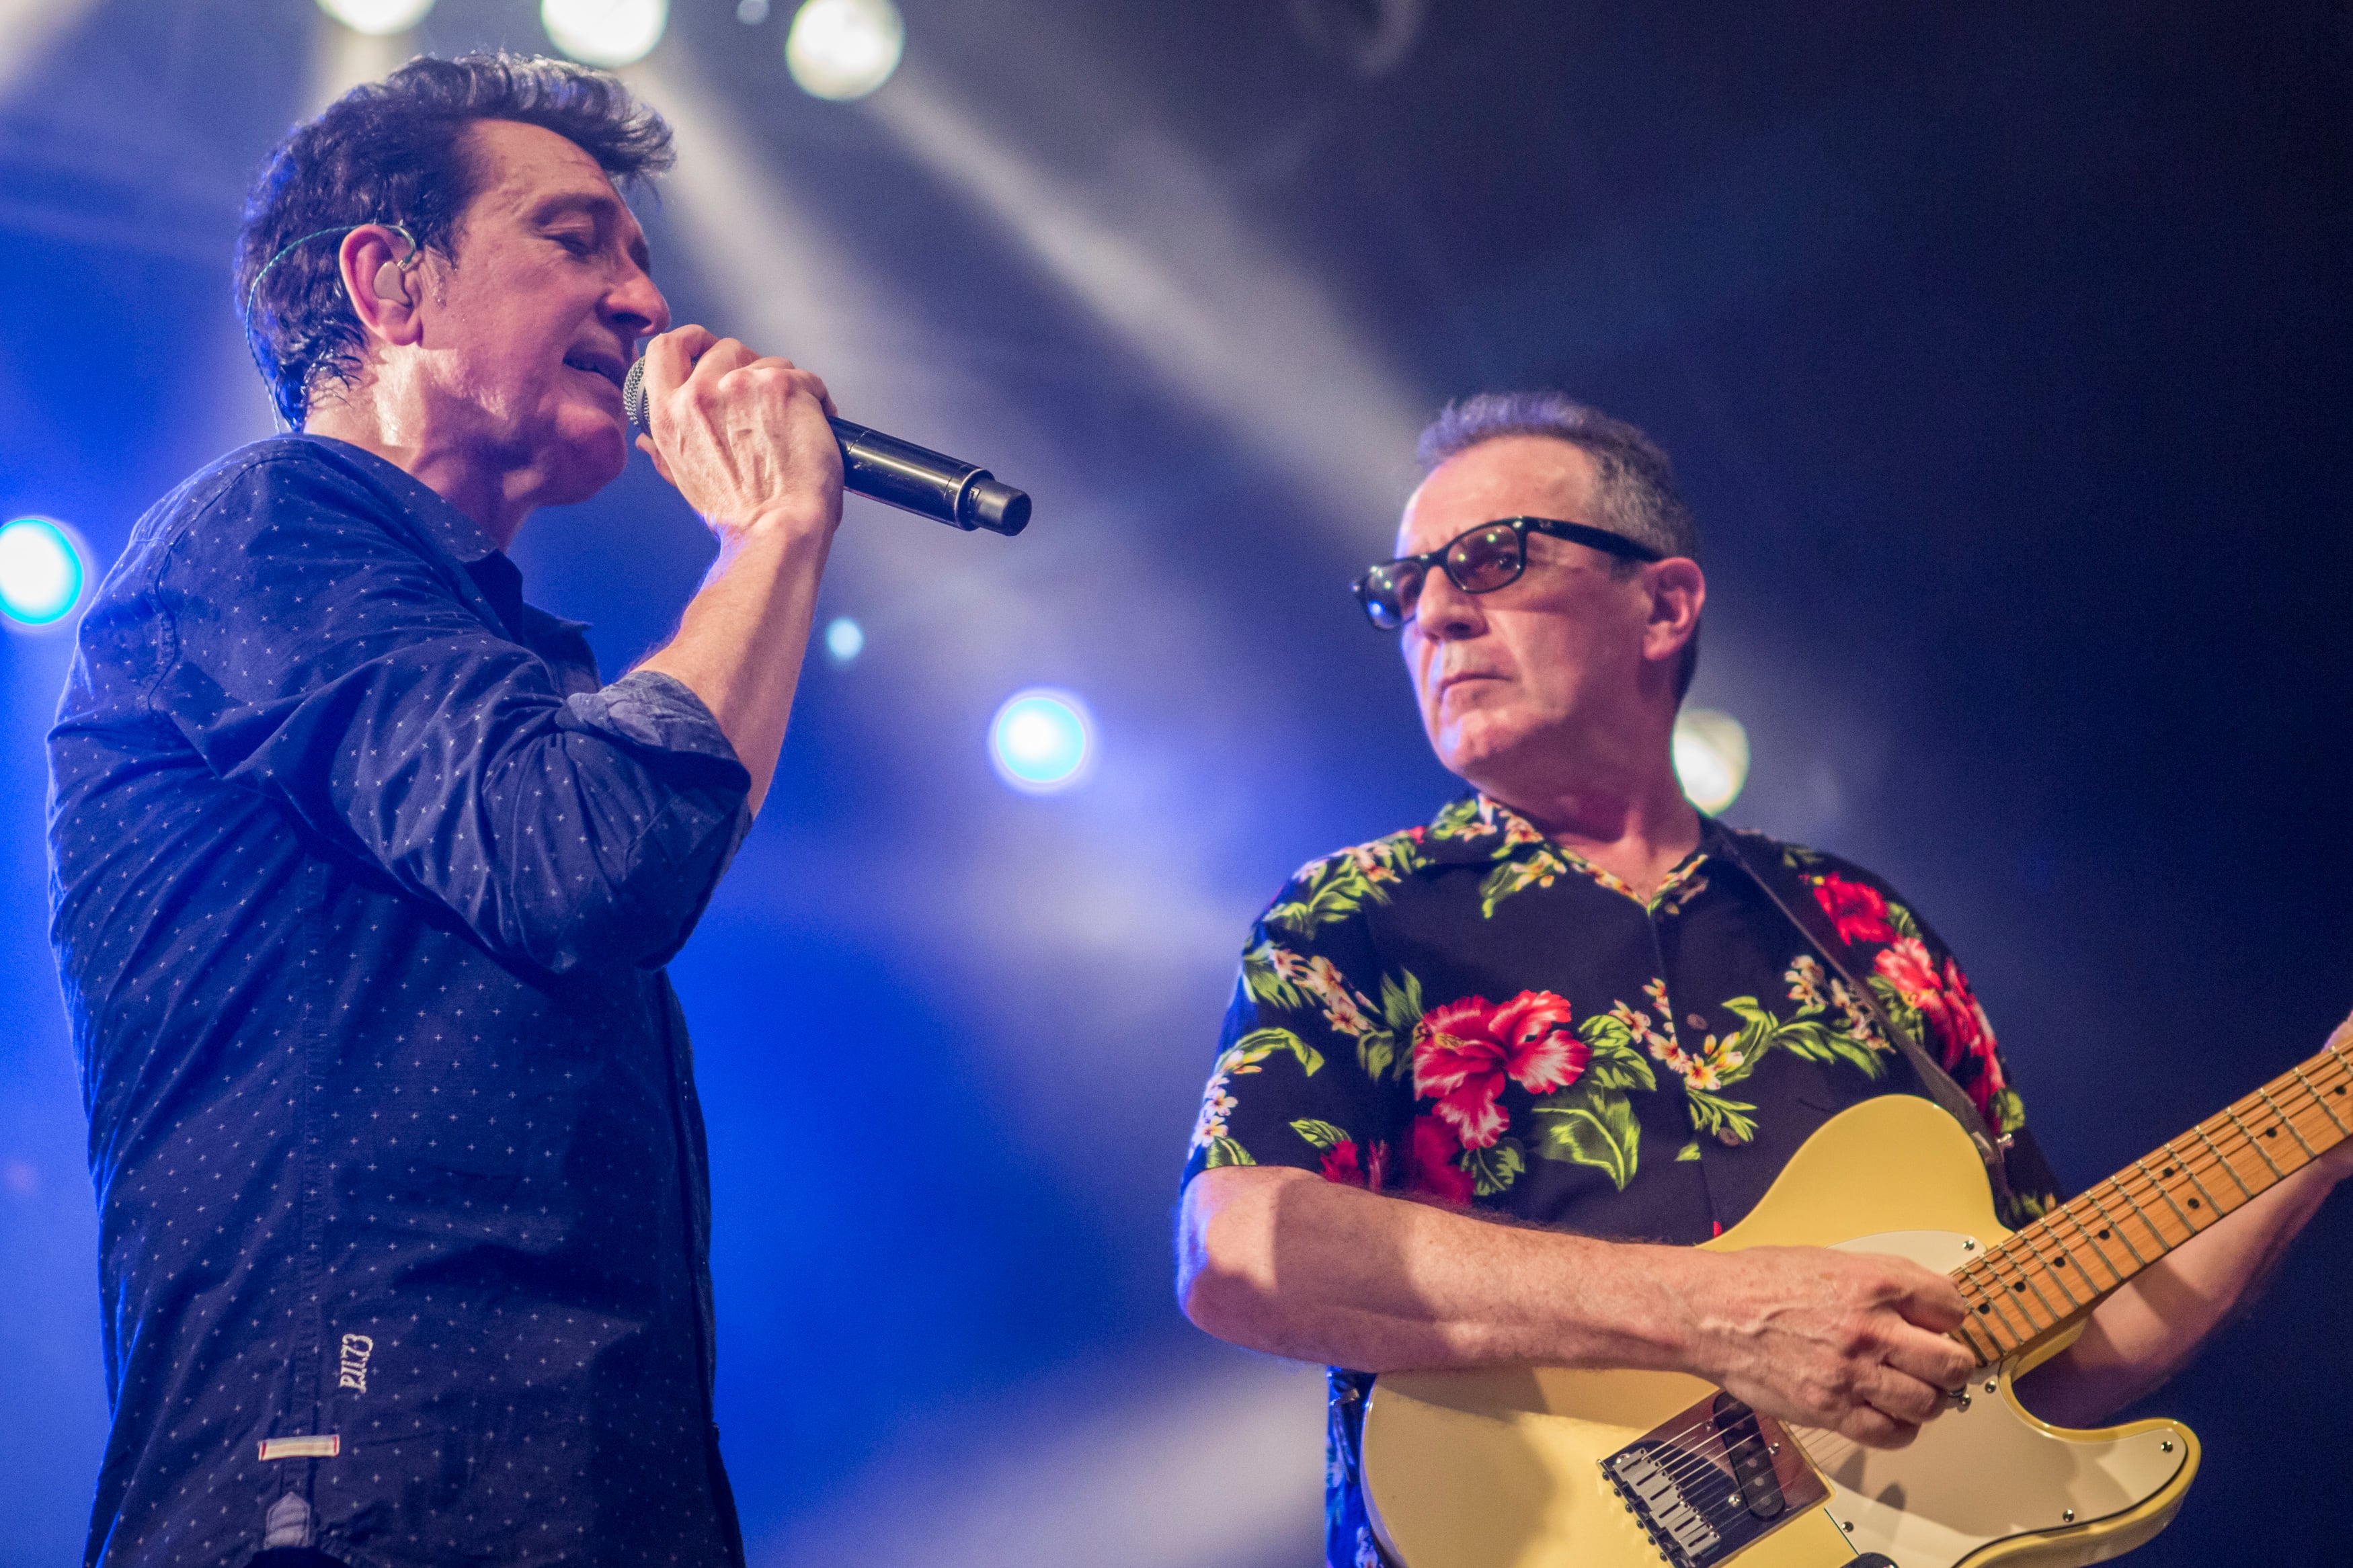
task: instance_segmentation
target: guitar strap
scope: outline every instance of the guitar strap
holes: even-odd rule
[[[1716,849],[1764,892],[1768,900],[1806,936],[1821,958],[1910,1063],[1927,1095],[1960,1124],[1983,1162],[2000,1213],[2012,1212],[2012,1196],[2004,1157],[2011,1140],[1994,1134],[1968,1095],[1911,1033],[1901,1026],[1871,988],[1859,978],[1851,961],[1852,952],[1813,897],[1784,862],[1777,848],[1765,844],[1741,845],[1742,832],[1716,821]]]

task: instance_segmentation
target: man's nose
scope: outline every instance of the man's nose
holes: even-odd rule
[[[1461,592],[1441,570],[1426,572],[1417,601],[1414,619],[1423,636],[1437,641],[1455,640],[1475,635],[1483,627],[1483,617],[1475,597]]]
[[[605,303],[606,316],[624,336],[626,342],[632,342],[670,330],[671,317],[666,299],[647,272],[632,264],[628,274],[608,295]]]

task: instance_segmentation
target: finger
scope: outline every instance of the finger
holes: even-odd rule
[[[1944,1405],[1943,1390],[1890,1367],[1883,1366],[1861,1381],[1857,1392],[1862,1402],[1896,1422],[1916,1426],[1933,1418]]]
[[[649,455],[661,478],[666,481],[674,483],[663,457],[649,435],[640,434],[636,439],[636,446]]]
[[[1940,1389],[1957,1388],[1967,1380],[1976,1365],[1974,1358],[1956,1342],[1938,1334],[1900,1324],[1888,1335],[1883,1358],[1888,1366],[1914,1379]]]
[[[690,380],[708,380],[712,383],[734,371],[757,363],[757,358],[747,346],[736,339],[714,339],[696,358]]]
[[[1901,1292],[1889,1302],[1910,1321],[1941,1335],[1956,1329],[1967,1319],[1967,1304],[1951,1279],[1908,1263],[1902,1268]]]
[[[647,362],[646,383],[649,392],[666,394],[684,383],[697,360],[718,339],[706,329],[691,323],[649,340],[643,354]]]
[[[1897,1420],[1871,1406],[1857,1406],[1837,1424],[1837,1429],[1843,1435],[1868,1447],[1883,1449],[1897,1449],[1907,1446],[1918,1436],[1917,1425]]]

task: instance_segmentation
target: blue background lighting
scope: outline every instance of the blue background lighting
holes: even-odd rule
[[[64,527],[45,518],[26,517],[0,525],[0,614],[19,624],[33,626],[49,626],[69,614],[79,603],[86,574],[78,543]]]
[[[1082,778],[1092,756],[1092,726],[1080,700],[1066,692],[1039,689],[1018,693],[999,709],[990,727],[990,753],[1000,774],[1016,788],[1031,793],[1047,793],[1070,787]]]

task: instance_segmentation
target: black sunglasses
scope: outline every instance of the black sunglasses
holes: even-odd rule
[[[1618,533],[1571,521],[1518,516],[1481,524],[1454,538],[1440,550],[1386,562],[1369,568],[1352,585],[1369,622],[1381,631],[1399,628],[1413,614],[1430,569],[1440,568],[1456,588],[1470,595],[1494,592],[1519,579],[1526,565],[1525,535],[1535,532],[1579,543],[1615,556],[1648,563],[1666,559],[1662,553]]]

